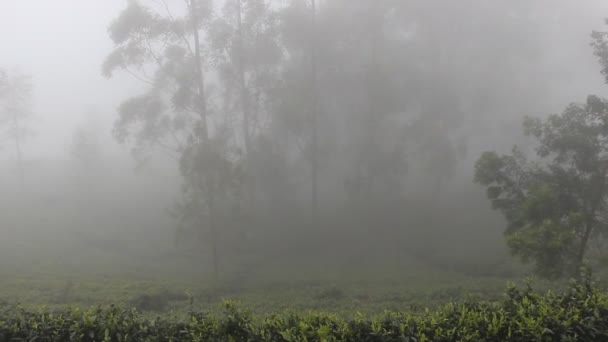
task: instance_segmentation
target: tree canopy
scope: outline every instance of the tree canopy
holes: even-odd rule
[[[604,239],[608,222],[606,202],[606,179],[608,168],[608,101],[592,95],[584,104],[571,104],[561,114],[551,115],[545,120],[526,118],[524,122],[524,133],[537,141],[536,159],[528,160],[523,152],[516,147],[507,155],[499,155],[494,152],[484,152],[476,164],[475,181],[487,187],[487,195],[494,207],[503,213],[509,224],[505,232],[508,244],[514,254],[518,255],[525,261],[535,262],[537,273],[547,277],[556,277],[566,274],[576,274],[585,257],[590,239]]]

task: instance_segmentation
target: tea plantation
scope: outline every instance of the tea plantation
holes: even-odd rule
[[[192,309],[182,314],[165,313],[159,317],[114,305],[97,306],[84,310],[77,308],[51,309],[26,309],[18,305],[0,305],[0,341],[256,341],[608,341],[608,293],[600,290],[588,277],[581,281],[574,282],[558,293],[548,291],[541,294],[528,286],[521,287],[509,286],[501,301],[461,301],[414,312],[387,312],[371,316],[355,313],[349,318],[335,314],[307,311],[260,314],[253,314],[235,302],[225,301],[222,312],[206,312]]]

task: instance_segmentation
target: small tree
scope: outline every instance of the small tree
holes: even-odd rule
[[[69,154],[86,169],[91,169],[99,162],[101,151],[99,140],[92,130],[90,130],[82,126],[76,128],[73,134],[72,140],[69,146]]]
[[[28,130],[26,121],[31,114],[30,102],[31,98],[32,85],[30,76],[25,74],[17,73],[11,75],[0,71],[0,125],[5,127],[7,136],[15,142],[15,152],[21,181],[23,184],[23,164],[22,145],[28,134]]]
[[[537,274],[551,278],[565,274],[576,275],[583,262],[591,238],[595,236],[600,239],[604,236],[608,222],[608,213],[606,203],[606,175],[608,168],[608,102],[596,96],[589,96],[585,104],[571,104],[561,115],[551,115],[544,122],[538,119],[526,118],[524,122],[524,132],[538,141],[536,152],[538,160],[528,161],[523,152],[515,147],[511,154],[501,156],[493,152],[484,152],[476,164],[475,181],[487,187],[487,194],[494,208],[502,212],[508,223],[505,233],[510,250],[525,262],[535,262]]]

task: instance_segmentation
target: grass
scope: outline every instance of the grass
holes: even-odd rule
[[[80,307],[84,309],[93,305],[116,304],[126,306],[138,305],[161,297],[159,309],[164,312],[184,312],[194,307],[198,310],[217,310],[225,300],[236,300],[256,314],[264,314],[287,310],[314,310],[350,316],[357,312],[375,314],[388,310],[401,311],[414,311],[429,307],[436,307],[455,300],[474,299],[494,300],[501,298],[509,280],[521,284],[525,278],[525,270],[506,259],[495,258],[490,264],[460,262],[457,266],[435,264],[415,257],[400,249],[383,250],[381,245],[345,253],[344,247],[317,249],[306,246],[303,252],[292,251],[262,259],[224,260],[221,275],[216,284],[201,259],[171,256],[161,258],[156,255],[162,253],[156,248],[147,248],[154,257],[125,255],[92,248],[78,249],[75,243],[71,248],[60,248],[56,244],[54,249],[33,253],[34,248],[20,247],[21,254],[16,250],[0,249],[0,302],[17,303],[32,309],[43,305],[52,308]],[[544,289],[561,285],[537,281],[537,288]],[[155,315],[159,311],[148,310]],[[315,253],[304,253],[313,249]]]
[[[161,311],[185,312],[193,306],[199,310],[215,310],[226,300],[234,300],[256,313],[268,313],[289,310],[307,311],[311,310],[351,315],[356,312],[375,314],[385,310],[402,311],[415,311],[427,307],[435,307],[454,300],[475,299],[493,300],[500,299],[509,279],[521,283],[523,278],[508,279],[500,277],[474,276],[432,268],[410,260],[401,260],[390,263],[373,260],[351,265],[341,262],[316,263],[303,259],[299,260],[276,260],[263,264],[245,276],[236,271],[226,274],[216,283],[203,275],[160,273],[107,272],[103,273],[64,271],[47,267],[45,273],[23,271],[0,274],[0,302],[19,303],[30,309],[43,305],[50,307],[86,307],[102,304],[136,305],[143,297],[168,296],[166,305]]]

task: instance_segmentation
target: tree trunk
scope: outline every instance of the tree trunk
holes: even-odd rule
[[[194,42],[195,71],[197,76],[196,80],[197,84],[197,110],[200,117],[201,126],[198,132],[199,143],[208,144],[210,135],[207,117],[208,113],[205,93],[204,74],[202,68],[202,60],[200,51],[201,47],[198,26],[196,0],[190,0],[190,18],[193,32]],[[211,234],[212,256],[214,279],[217,285],[219,275],[218,234],[215,219],[215,192],[214,179],[208,174],[202,175],[204,179],[201,186],[206,189],[208,218],[209,229]]]
[[[577,258],[575,262],[575,268],[574,272],[576,272],[577,277],[580,276],[580,269],[583,265],[584,256],[586,251],[587,245],[591,234],[593,230],[593,225],[590,221],[586,226],[584,234],[582,238],[578,253],[577,254]]]
[[[200,134],[199,138],[203,141],[209,140],[209,133],[207,119],[207,108],[205,91],[204,76],[202,69],[202,60],[200,52],[200,40],[198,28],[198,24],[196,0],[190,0],[190,17],[194,39],[194,44],[195,70],[197,77],[196,81],[197,83],[197,99],[196,108],[200,117],[201,123]]]
[[[369,110],[365,127],[366,135],[366,154],[365,158],[367,162],[366,197],[369,207],[371,208],[373,197],[374,170],[374,161],[372,157],[374,153],[374,148],[376,128],[375,123],[377,119],[378,112],[377,105],[377,100],[375,94],[375,84],[377,64],[376,57],[377,51],[377,37],[376,28],[378,24],[374,11],[376,6],[370,2],[368,27],[369,41],[369,54],[367,80],[367,93]]]
[[[254,201],[254,180],[250,154],[251,150],[250,123],[250,115],[249,96],[246,84],[245,55],[243,44],[244,39],[243,35],[242,20],[242,5],[241,0],[236,0],[237,10],[237,42],[238,68],[241,106],[242,112],[243,138],[245,161],[245,179],[247,195],[247,203],[246,208],[251,212]]]
[[[208,213],[209,225],[211,234],[212,254],[213,275],[214,281],[214,285],[218,284],[219,275],[220,271],[219,264],[219,258],[218,245],[219,241],[215,215],[214,190],[210,188],[208,198]]]
[[[13,119],[14,121],[15,137],[17,164],[20,182],[20,186],[23,187],[24,185],[24,172],[22,156],[21,145],[21,134],[20,130],[19,121],[17,117],[17,115],[15,115]]]
[[[318,207],[318,196],[317,192],[318,172],[318,120],[319,110],[317,82],[317,48],[316,37],[317,33],[316,24],[316,0],[311,0],[312,13],[311,18],[311,44],[310,48],[311,60],[311,84],[312,100],[311,104],[312,110],[312,119],[311,166],[311,184],[312,187],[311,192],[311,207],[313,218],[316,218]]]
[[[573,271],[580,276],[580,269],[583,265],[584,258],[587,248],[588,243],[596,223],[596,217],[597,211],[600,207],[604,199],[604,195],[606,179],[606,173],[608,169],[608,163],[601,166],[597,176],[597,182],[594,187],[594,190],[597,191],[596,196],[592,201],[590,212],[589,212],[585,226],[585,230],[582,237],[575,262],[575,268]]]

